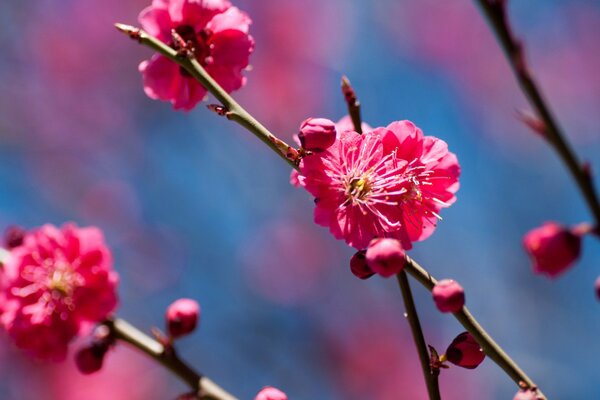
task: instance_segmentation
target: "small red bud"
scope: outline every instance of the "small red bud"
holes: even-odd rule
[[[26,230],[21,227],[17,226],[9,226],[4,233],[4,241],[5,245],[8,250],[21,246],[23,243],[24,238],[26,234]]]
[[[366,252],[366,261],[371,270],[384,277],[390,277],[400,272],[403,268],[405,264],[405,254],[400,242],[398,240],[389,238],[379,238],[371,240]]]
[[[288,400],[288,399],[287,395],[278,389],[271,387],[267,386],[260,390],[260,392],[256,395],[255,400]]]
[[[524,236],[523,243],[525,249],[531,257],[533,262],[534,272],[540,274],[545,274],[552,278],[556,277],[567,270],[580,256],[581,246],[581,236],[555,222],[547,222],[540,227],[533,229]]]
[[[335,124],[333,121],[322,118],[309,118],[302,122],[298,136],[302,147],[306,150],[316,152],[321,152],[332,146],[336,139],[337,134]]]
[[[104,357],[109,347],[107,343],[94,341],[94,342],[79,349],[75,355],[75,362],[78,369],[82,374],[87,375],[97,372],[102,368]]]
[[[438,282],[434,287],[432,291],[433,299],[439,311],[446,313],[454,313],[461,310],[465,303],[465,297],[463,287],[455,281],[450,279],[446,279]]]
[[[195,300],[184,298],[175,301],[169,306],[166,312],[166,316],[167,330],[172,338],[177,338],[188,334],[194,331],[198,323],[200,311],[200,306]]]
[[[485,359],[485,355],[479,344],[475,340],[469,332],[463,332],[456,337],[449,346],[446,351],[446,357],[448,361],[458,366],[468,369],[474,369]]]
[[[350,261],[350,268],[352,273],[357,277],[364,280],[369,278],[375,274],[369,267],[366,260],[366,250],[362,250],[355,253],[352,257]]]

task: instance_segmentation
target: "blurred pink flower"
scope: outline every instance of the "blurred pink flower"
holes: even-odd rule
[[[345,240],[349,245],[359,249],[365,248],[374,237],[390,237],[400,240],[405,249],[412,249],[412,242],[426,239],[433,233],[441,208],[450,206],[455,200],[454,194],[459,188],[458,178],[460,170],[456,156],[448,150],[445,142],[432,136],[425,136],[410,120],[391,123],[387,128],[377,128],[360,135],[352,131],[341,132],[336,143],[325,152],[304,157],[300,165],[304,186],[316,198],[315,221],[318,225],[327,226],[336,238]]]
[[[248,65],[250,56],[254,47],[254,40],[248,33],[251,21],[248,16],[225,0],[217,0],[200,2],[191,0],[154,0],[152,4],[140,13],[139,20],[146,32],[177,48],[171,37],[171,31],[175,30],[185,41],[193,44],[194,52],[197,60],[228,93],[241,88],[245,83],[246,78],[242,76],[242,72]],[[175,109],[191,110],[207,93],[206,89],[187,72],[166,57],[156,54],[152,58],[141,63],[139,69],[143,76],[145,92],[150,98],[171,101]]]
[[[260,390],[260,391],[255,398],[255,400],[287,400],[288,398],[286,394],[278,389],[273,387],[269,387],[267,386]]]
[[[112,269],[112,256],[105,244],[101,231],[94,227],[79,228],[73,224],[66,224],[60,229],[52,225],[45,225],[27,234],[22,245],[11,250],[11,254],[5,265],[2,276],[2,309],[1,322],[17,346],[42,359],[61,360],[65,358],[69,342],[79,333],[83,332],[91,324],[105,319],[117,306],[116,286],[118,282],[118,275]]]

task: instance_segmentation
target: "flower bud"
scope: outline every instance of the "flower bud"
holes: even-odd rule
[[[514,400],[538,400],[539,398],[537,392],[537,390],[533,389],[520,389],[515,395],[513,399]]]
[[[106,342],[102,342],[94,341],[94,342],[79,349],[75,355],[75,362],[78,369],[83,375],[88,375],[99,371],[102,367],[104,357],[109,347]]]
[[[317,152],[321,152],[332,146],[335,141],[337,132],[334,122],[323,118],[308,118],[301,124],[298,136],[302,146],[305,150]]]
[[[368,267],[366,259],[365,250],[362,250],[355,253],[352,257],[350,261],[350,267],[351,271],[354,275],[360,279],[367,279],[374,275],[374,272]]]
[[[287,400],[288,398],[286,394],[276,388],[267,386],[262,389],[261,390],[257,395],[254,400]]]
[[[595,291],[597,299],[600,300],[600,276],[596,279],[595,284]]]
[[[433,299],[439,311],[445,313],[454,313],[461,310],[465,303],[465,297],[463,287],[455,281],[450,279],[446,279],[438,282],[432,290]]]
[[[458,366],[469,369],[474,369],[484,360],[485,355],[479,344],[475,340],[469,332],[463,332],[456,337],[449,346],[446,351],[446,359],[450,362]]]
[[[524,237],[523,242],[525,249],[531,257],[533,262],[534,272],[540,274],[545,274],[552,278],[557,276],[564,272],[579,257],[581,249],[581,236],[576,234],[559,224],[552,222],[548,222],[543,225],[528,232]]]
[[[188,334],[194,331],[198,323],[200,311],[200,306],[195,300],[184,298],[175,301],[167,309],[166,314],[167,330],[172,338],[177,338]]]
[[[400,242],[399,240],[388,238],[378,238],[371,241],[366,251],[366,259],[368,267],[374,272],[384,277],[389,277],[398,273],[402,270],[405,264],[405,254]]]
[[[21,246],[24,240],[26,234],[26,230],[19,226],[9,226],[4,233],[4,244],[8,250]]]

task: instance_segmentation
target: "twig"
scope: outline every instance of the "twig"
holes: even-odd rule
[[[354,129],[357,133],[362,134],[362,124],[360,112],[360,102],[359,102],[355,92],[346,76],[342,76],[341,84],[342,92],[344,96],[348,108],[348,112],[353,124]]]
[[[581,164],[560,128],[534,79],[531,71],[527,65],[523,48],[521,41],[515,36],[509,22],[506,7],[507,0],[476,0],[486,16],[507,58],[513,72],[522,90],[543,126],[543,131],[547,139],[561,158],[576,182],[595,220],[596,226],[600,227],[600,203],[595,190],[591,173],[585,164]]]
[[[465,306],[461,311],[453,314],[454,316],[468,332],[472,335],[482,348],[486,355],[491,359],[520,387],[524,381],[528,388],[538,387],[526,374],[503,350],[476,320]],[[404,270],[412,276],[424,286],[430,292],[438,281],[415,261],[407,256]],[[547,399],[538,388],[538,395],[540,400]]]
[[[401,271],[397,275],[398,282],[400,287],[406,311],[406,317],[410,325],[413,338],[419,357],[429,397],[430,400],[440,400],[441,398],[439,389],[438,374],[434,373],[430,361],[430,356],[428,351],[427,344],[424,338],[417,311],[414,302],[410,286],[405,272]]]
[[[167,349],[160,343],[136,328],[123,319],[117,318],[113,320],[107,320],[103,324],[110,329],[111,334],[114,338],[128,343],[145,353],[171,371],[187,384],[197,395],[199,399],[206,400],[237,400],[237,398],[230,394],[208,378],[200,374],[178,357],[174,349]]]

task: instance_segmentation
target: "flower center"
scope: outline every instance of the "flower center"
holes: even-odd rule
[[[364,199],[371,190],[371,186],[367,176],[363,176],[359,178],[354,178],[350,180],[349,184],[347,185],[346,194],[349,199],[360,200]]]
[[[49,290],[59,294],[62,297],[70,296],[78,285],[79,275],[73,271],[69,264],[59,262],[55,265],[55,269],[48,274],[47,286]]]
[[[211,61],[210,54],[210,46],[206,43],[210,37],[212,32],[207,29],[202,30],[199,32],[195,32],[193,27],[189,25],[181,25],[174,29],[186,43],[191,43],[195,56],[199,63],[203,66],[209,65]],[[182,67],[179,69],[184,76],[191,77],[191,75]],[[178,49],[179,47],[178,43],[171,42],[171,47]]]

